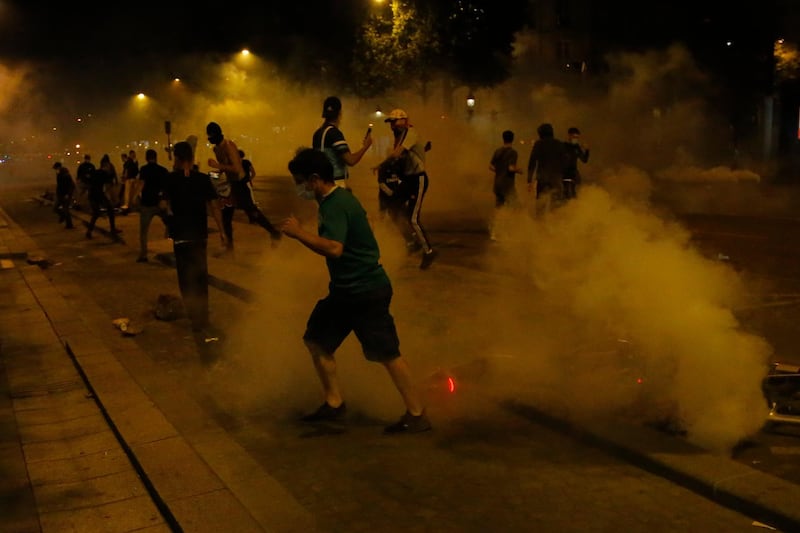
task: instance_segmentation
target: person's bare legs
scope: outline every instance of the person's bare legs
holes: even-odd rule
[[[341,391],[339,385],[337,374],[337,367],[335,359],[333,355],[325,353],[317,344],[310,342],[305,343],[311,355],[314,366],[321,383],[326,403],[335,408],[340,406],[343,402]]]
[[[407,361],[403,356],[398,356],[397,358],[383,363],[390,375],[396,387],[400,393],[406,406],[407,410],[411,415],[418,416],[422,414],[424,409],[413,382],[409,366]]]

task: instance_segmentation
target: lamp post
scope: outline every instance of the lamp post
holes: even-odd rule
[[[172,158],[172,151],[173,149],[171,141],[171,121],[168,120],[164,122],[164,126],[165,132],[167,136],[167,145],[165,148],[168,154],[168,158],[171,162]]]

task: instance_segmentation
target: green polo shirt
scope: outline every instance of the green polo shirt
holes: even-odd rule
[[[324,238],[341,242],[345,248],[340,258],[325,258],[330,276],[330,288],[332,292],[358,293],[368,291],[390,283],[389,279],[380,262],[380,254],[378,245],[368,221],[366,212],[356,197],[347,189],[337,187],[320,202],[319,209],[319,219],[318,234]]]

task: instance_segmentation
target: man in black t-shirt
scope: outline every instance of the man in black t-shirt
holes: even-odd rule
[[[77,168],[75,176],[77,184],[78,199],[77,197],[78,204],[82,204],[84,197],[88,202],[88,193],[93,172],[95,171],[96,166],[92,163],[90,154],[85,154],[83,163],[82,161]],[[86,207],[84,204],[80,207]]]
[[[507,204],[512,204],[516,202],[515,175],[522,172],[517,165],[518,156],[517,151],[513,148],[514,134],[511,130],[507,130],[502,133],[503,145],[495,151],[490,162],[489,168],[494,174],[494,183],[493,190],[496,200],[496,207],[500,207]]]
[[[123,164],[122,175],[122,183],[124,188],[121,209],[123,214],[128,214],[131,203],[134,201],[139,192],[138,188],[139,182],[138,183],[139,165],[137,159],[135,150],[130,150]]]
[[[581,144],[580,139],[581,131],[576,127],[570,127],[568,130],[568,140],[564,143],[567,154],[567,161],[564,172],[563,182],[565,199],[577,198],[577,190],[581,183],[581,175],[578,168],[578,162],[580,161],[584,163],[588,162],[590,152],[588,147]]]
[[[111,162],[108,154],[104,154],[101,159],[100,166],[92,172],[89,184],[88,194],[92,212],[85,236],[90,240],[97,221],[105,211],[109,221],[110,231],[112,237],[116,239],[121,230],[116,228],[114,210],[106,191],[108,187],[112,186],[116,179],[116,170]]]
[[[222,245],[226,245],[226,236],[223,230],[220,206],[218,196],[209,176],[193,169],[194,159],[192,147],[187,141],[177,142],[173,149],[174,161],[174,171],[167,176],[164,193],[168,206],[169,228],[174,250],[179,287],[185,308],[193,329],[196,333],[205,334],[207,341],[217,337],[209,335],[207,244],[208,234],[208,212],[210,212],[218,228]]]
[[[72,199],[75,188],[73,179],[68,169],[63,166],[61,162],[57,162],[52,166],[56,173],[56,200],[54,208],[59,217],[59,222],[65,222],[66,229],[71,229],[74,227],[70,210],[71,209]]]
[[[489,170],[494,173],[494,181],[493,190],[495,197],[495,208],[499,209],[504,206],[517,206],[517,195],[515,185],[515,176],[523,171],[517,166],[518,152],[513,148],[514,134],[511,130],[507,130],[502,133],[503,145],[495,150],[489,165]],[[491,240],[496,240],[495,221],[493,220],[489,227]]]
[[[166,182],[169,171],[164,167],[157,163],[157,151],[149,148],[145,153],[146,163],[139,171],[139,180],[143,185],[141,193],[139,234],[140,242],[140,252],[137,262],[148,262],[147,250],[149,227],[154,216],[160,217],[166,226],[165,213],[160,203],[163,199]]]

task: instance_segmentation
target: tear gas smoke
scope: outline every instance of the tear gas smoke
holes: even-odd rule
[[[688,431],[690,440],[722,450],[755,431],[763,420],[760,384],[771,349],[764,340],[743,330],[731,311],[748,295],[740,279],[727,266],[707,260],[691,247],[686,230],[648,202],[668,183],[746,182],[757,185],[759,173],[747,167],[748,158],[739,154],[734,170],[726,120],[709,112],[704,103],[713,95],[713,84],[701,74],[684,48],[677,46],[666,50],[614,56],[607,88],[581,81],[545,84],[521,67],[514,78],[493,90],[478,91],[475,115],[467,121],[464,86],[442,97],[452,108],[409,91],[363,101],[343,95],[342,129],[353,150],[358,149],[367,126],[372,123],[375,144],[359,165],[351,169],[351,184],[373,219],[386,266],[396,288],[393,309],[403,349],[419,379],[441,367],[455,366],[482,358],[491,360],[490,375],[478,391],[481,399],[513,396],[560,406],[572,415],[636,411],[640,416],[676,416]],[[391,147],[390,129],[375,112],[378,106],[385,112],[397,106],[406,110],[423,138],[433,142],[427,165],[431,181],[422,219],[486,228],[495,216],[488,163],[504,129],[514,130],[520,165],[525,167],[538,124],[552,122],[558,138],[565,138],[567,127],[578,126],[591,149],[591,161],[581,167],[585,183],[580,199],[540,220],[530,217],[530,209],[502,210],[495,222],[503,241],[484,259],[487,273],[441,266],[424,273],[408,266],[399,236],[376,216],[377,182],[371,170]],[[255,164],[261,184],[289,183],[285,166],[298,146],[310,145],[312,132],[321,124],[321,103],[331,89],[291,83],[251,54],[249,65],[198,57],[177,59],[168,66],[172,72],[187,67],[193,81],[173,91],[154,92],[152,108],[143,116],[97,101],[96,122],[80,131],[85,150],[95,154],[125,151],[132,140],[163,143],[163,120],[171,120],[173,142],[195,134],[200,140],[196,159],[203,169],[212,153],[205,140],[205,123],[216,120]],[[301,337],[309,311],[326,290],[325,261],[291,240],[276,250],[266,250],[252,279],[238,280],[263,297],[241,317],[229,365],[219,369],[210,382],[233,413],[279,412],[288,417],[317,405],[319,386]],[[337,354],[347,403],[373,416],[394,417],[403,407],[382,367],[364,361],[352,336]],[[20,101],[20,75],[4,71],[0,110],[6,123],[24,126],[28,119],[17,116],[8,122],[9,101]],[[313,206],[304,207],[304,223],[314,230]],[[638,388],[629,378],[640,370],[646,381]],[[677,187],[667,195],[673,206],[681,201]],[[47,117],[31,115],[43,132]],[[730,187],[741,203],[742,189]],[[524,173],[517,190],[524,196]],[[466,291],[452,280],[465,280]],[[270,213],[272,219],[289,213]]]

